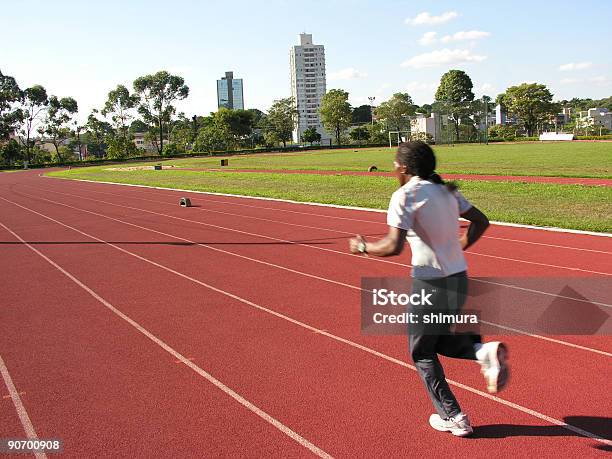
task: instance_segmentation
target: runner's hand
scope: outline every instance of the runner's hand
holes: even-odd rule
[[[350,252],[354,254],[358,254],[360,253],[359,249],[359,245],[366,242],[365,238],[364,237],[360,235],[356,235],[356,237],[349,240],[349,244]]]

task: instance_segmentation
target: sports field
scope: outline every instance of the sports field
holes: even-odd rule
[[[441,173],[450,174],[525,175],[565,177],[593,177],[612,178],[612,142],[598,142],[550,143],[527,142],[482,145],[476,144],[460,144],[453,146],[440,146],[434,147],[438,160],[438,169]],[[370,165],[376,165],[380,171],[391,171],[394,148],[374,148],[370,149],[322,150],[263,155],[232,156],[228,168],[247,169],[339,170],[366,171]],[[172,160],[164,164],[190,168],[219,166],[219,157]]]
[[[516,223],[605,232],[612,231],[612,186],[591,186],[550,183],[526,183],[511,181],[469,180],[469,173],[491,174],[501,178],[504,173],[523,176],[529,171],[535,176],[611,177],[612,167],[612,143],[579,143],[573,144],[468,145],[435,149],[439,156],[439,171],[443,174],[468,174],[458,181],[461,191],[493,220]],[[175,167],[168,170],[156,171],[151,169],[151,163],[92,167],[52,172],[51,176],[57,177],[144,185],[202,191],[277,198],[382,209],[386,209],[390,193],[397,187],[396,180],[392,177],[378,175],[322,175],[314,172],[327,171],[365,171],[369,165],[376,164],[382,171],[391,169],[394,149],[332,150],[299,153],[235,156],[229,157],[229,173],[211,169],[219,169],[220,158],[195,158],[165,161],[164,167]],[[282,171],[305,171],[289,175]],[[240,172],[243,168],[258,172]]]

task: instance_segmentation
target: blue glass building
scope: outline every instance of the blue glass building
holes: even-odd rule
[[[224,107],[230,109],[244,109],[243,86],[243,79],[233,79],[233,72],[225,72],[225,77],[223,77],[219,80],[217,80],[217,86],[218,108]]]

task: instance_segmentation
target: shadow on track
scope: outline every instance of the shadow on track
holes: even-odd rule
[[[528,425],[506,424],[489,425],[475,426],[473,436],[467,438],[482,439],[490,438],[494,439],[512,437],[529,437],[546,436],[550,437],[561,436],[582,436],[560,426],[552,425]],[[573,426],[595,434],[604,439],[612,439],[612,418],[583,416],[570,416],[564,418],[564,422]],[[603,445],[594,445],[595,448],[605,451],[612,451],[612,446]]]
[[[348,241],[348,237],[342,236],[343,237],[325,238],[320,238],[308,240],[295,240],[284,242],[280,241],[276,242],[204,242],[170,241],[107,241],[103,242],[95,241],[26,241],[27,244],[34,245],[88,245],[105,244],[107,243],[121,245],[159,245],[182,246],[193,246],[200,245],[221,246],[226,245],[230,246],[237,245],[293,245],[298,244],[321,245],[329,245],[335,243],[331,241]],[[0,246],[5,245],[24,245],[19,241],[0,241]],[[369,237],[381,236],[380,235],[365,235]]]

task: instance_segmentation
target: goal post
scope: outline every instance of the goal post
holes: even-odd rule
[[[398,147],[401,142],[406,141],[409,139],[410,131],[389,131],[388,135],[389,137],[389,147],[392,148],[393,146],[392,141],[393,143],[392,136],[393,135],[395,135],[394,139],[396,140]],[[402,134],[406,134],[403,137]]]

